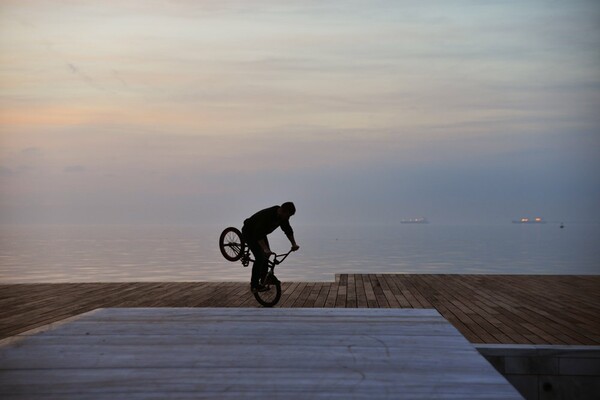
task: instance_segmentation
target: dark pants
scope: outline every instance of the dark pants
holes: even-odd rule
[[[251,287],[254,287],[258,286],[260,279],[265,276],[268,271],[268,266],[267,259],[262,248],[258,243],[258,240],[253,240],[250,238],[244,238],[247,244],[255,259],[252,269],[251,282]],[[268,240],[266,237],[262,239],[268,244]]]

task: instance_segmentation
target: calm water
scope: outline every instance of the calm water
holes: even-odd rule
[[[487,274],[600,274],[600,226],[571,224],[560,230],[556,224],[534,225],[509,224],[493,226],[404,225],[393,227],[294,227],[301,250],[291,255],[277,270],[278,277],[283,280],[330,281],[338,273],[460,273]],[[250,269],[223,259],[218,248],[218,237],[223,227],[191,226],[0,226],[0,282],[63,282],[184,281],[249,281]],[[276,230],[271,239],[272,249],[283,253],[290,248],[282,232]]]

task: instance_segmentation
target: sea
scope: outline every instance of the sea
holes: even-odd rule
[[[276,268],[276,274],[282,281],[333,281],[337,273],[449,274],[564,274],[587,275],[600,274],[600,224],[566,223],[563,229],[557,224],[514,224],[510,223],[495,225],[403,224],[396,226],[294,226],[296,239],[301,247]],[[229,262],[221,255],[218,245],[219,234],[227,226],[201,225],[1,225],[0,230],[0,283],[124,282],[191,281],[249,281],[251,269],[238,262]],[[281,253],[288,252],[290,244],[279,229],[270,236],[272,250]]]

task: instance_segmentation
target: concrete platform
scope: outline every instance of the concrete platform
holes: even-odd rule
[[[73,398],[84,399],[145,398],[222,398],[231,399],[267,397],[271,399],[309,399],[313,398],[370,399],[519,399],[521,395],[477,351],[458,331],[434,309],[310,309],[186,308],[115,308],[96,310],[60,323],[41,328],[3,340],[0,344],[0,395],[1,399]]]

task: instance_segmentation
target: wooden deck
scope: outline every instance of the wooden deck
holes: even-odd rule
[[[336,282],[295,282],[283,284],[283,295],[278,307],[291,308],[435,308],[472,343],[600,345],[600,276],[444,275],[344,274],[338,276]],[[204,282],[172,283],[96,283],[0,285],[0,338],[11,336],[30,329],[98,308],[119,307],[259,307],[249,291],[248,284],[231,282],[211,283]]]
[[[287,399],[520,399],[518,392],[437,311],[429,309],[314,309],[282,308],[262,309],[238,308],[113,308],[96,310],[57,326],[4,340],[0,348],[0,397],[5,400],[14,399],[163,399],[251,399],[262,398]]]

